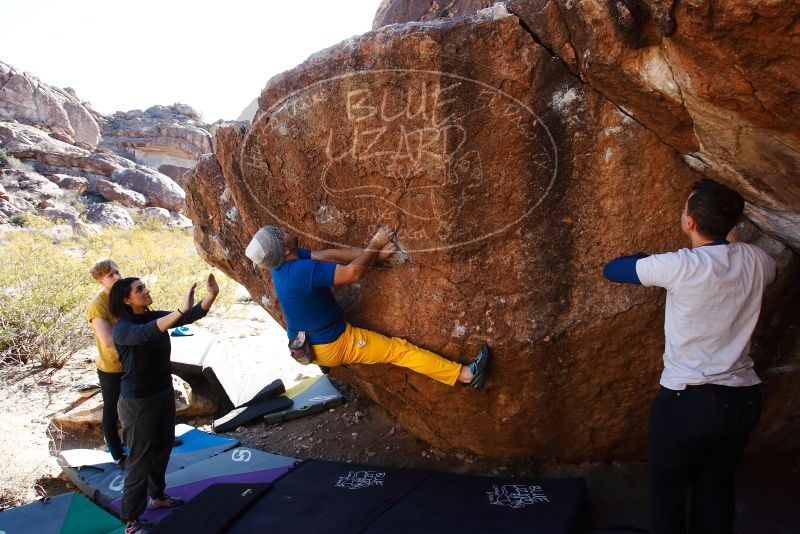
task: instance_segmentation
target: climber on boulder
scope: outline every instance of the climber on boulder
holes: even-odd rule
[[[351,325],[343,320],[342,311],[331,292],[331,287],[357,283],[376,260],[385,262],[398,250],[392,241],[395,232],[385,227],[378,229],[365,250],[345,249],[309,250],[298,247],[298,238],[285,228],[264,225],[255,235],[244,253],[259,267],[270,269],[276,293],[287,321],[287,332],[292,346],[300,346],[305,338],[307,344],[303,347],[309,355],[307,363],[312,360],[320,366],[331,367],[346,364],[363,364],[386,363],[408,368],[450,386],[460,383],[478,390],[484,386],[489,356],[488,345],[483,345],[475,359],[469,365],[463,365],[416,346],[401,338],[389,337]]]

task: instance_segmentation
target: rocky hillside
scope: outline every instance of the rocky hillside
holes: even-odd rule
[[[601,278],[603,263],[620,253],[673,250],[686,245],[678,219],[691,183],[707,175],[735,187],[747,198],[748,236],[777,258],[780,272],[768,295],[753,352],[767,392],[764,418],[752,441],[753,451],[775,453],[800,449],[797,421],[800,416],[800,334],[798,330],[800,223],[800,120],[796,96],[800,89],[799,7],[796,1],[699,0],[694,2],[517,0],[478,11],[486,3],[467,0],[445,2],[386,0],[377,14],[375,30],[317,53],[301,65],[268,81],[251,126],[224,125],[215,133],[214,154],[203,156],[186,183],[188,212],[195,224],[195,239],[208,260],[245,285],[275,318],[282,319],[269,274],[256,269],[242,254],[251,235],[264,223],[292,226],[307,246],[362,246],[378,224],[396,225],[408,263],[372,273],[363,283],[338,292],[349,319],[356,324],[405,338],[459,361],[468,361],[482,342],[489,342],[495,355],[487,388],[480,392],[445,387],[414,373],[386,366],[356,366],[333,371],[393,413],[405,427],[438,447],[465,447],[482,454],[579,460],[643,457],[647,414],[662,365],[664,293],[660,290],[618,286]]]
[[[136,110],[105,116],[93,110],[89,104],[80,100],[73,89],[60,89],[47,85],[31,75],[0,62],[0,189],[0,224],[14,221],[25,212],[72,224],[74,230],[84,232],[108,224],[130,227],[134,224],[130,213],[140,213],[171,225],[190,226],[191,222],[182,213],[185,207],[185,194],[180,185],[184,173],[194,165],[201,155],[211,151],[210,126],[203,123],[198,114],[187,105],[155,106],[144,111]]]

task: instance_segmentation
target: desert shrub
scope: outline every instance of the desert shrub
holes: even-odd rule
[[[139,210],[131,212],[131,216],[137,228],[144,231],[158,231],[164,228],[164,224],[160,221],[152,216],[145,214],[143,210]]]
[[[30,212],[22,212],[11,217],[10,220],[11,224],[22,227],[39,230],[52,227],[54,225],[50,220]]]
[[[88,273],[89,266],[101,259],[112,258],[117,262],[124,276],[140,276],[151,289],[154,309],[174,309],[191,283],[198,282],[197,299],[205,295],[205,275],[213,270],[199,258],[190,231],[151,226],[131,230],[107,229],[101,234],[57,244],[41,234],[29,231],[8,233],[6,242],[0,246],[0,254],[4,259],[0,264],[0,279],[3,285],[0,289],[0,362],[34,363],[47,367],[60,367],[76,351],[91,343],[91,333],[83,315],[87,302],[101,288]],[[215,271],[221,290],[216,306],[224,306],[233,302],[233,281]]]
[[[65,359],[86,343],[79,338],[86,333],[76,330],[80,317],[80,307],[86,296],[83,285],[75,282],[86,276],[84,267],[80,262],[65,256],[51,241],[36,233],[20,232],[8,236],[9,242],[0,252],[4,256],[0,277],[5,285],[0,292],[0,354],[3,360],[23,363],[35,358],[42,365],[60,367]]]
[[[28,172],[32,172],[33,168],[29,164],[21,162],[20,160],[4,151],[5,150],[0,149],[0,167],[7,167],[21,171]]]

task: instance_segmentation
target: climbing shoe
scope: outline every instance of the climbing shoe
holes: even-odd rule
[[[149,509],[156,509],[176,507],[185,503],[183,499],[167,495],[163,495],[163,496],[156,498],[151,497],[149,500]]]
[[[472,379],[467,385],[475,389],[479,389],[483,388],[485,382],[489,357],[489,345],[483,344],[480,349],[477,358],[472,362],[468,366],[472,374]]]

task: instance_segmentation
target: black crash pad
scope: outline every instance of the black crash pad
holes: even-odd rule
[[[290,409],[294,401],[284,396],[280,396],[272,398],[267,398],[240,408],[235,409],[221,418],[214,421],[214,430],[217,432],[227,432],[255,419],[260,418],[267,414],[284,410]]]

